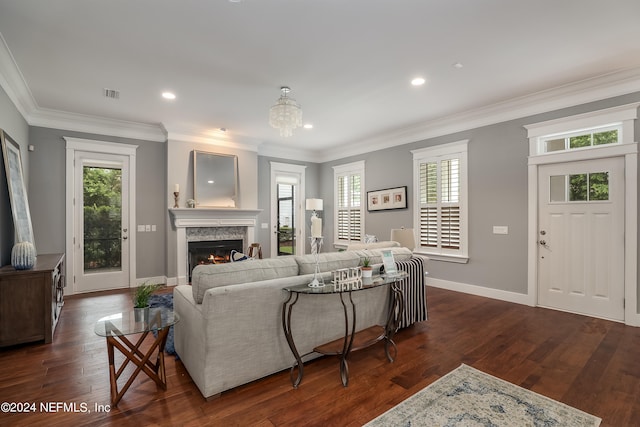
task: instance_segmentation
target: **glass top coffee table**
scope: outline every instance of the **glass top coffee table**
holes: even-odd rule
[[[179,321],[179,317],[173,310],[163,307],[143,309],[138,312],[131,311],[118,313],[98,319],[94,327],[95,334],[106,338],[108,354],[111,391],[111,404],[115,407],[141,371],[151,378],[161,389],[166,390],[166,378],[164,360],[164,349],[170,327]],[[120,391],[118,391],[118,379],[130,361],[137,367]],[[141,345],[150,332],[154,332],[155,338],[149,349],[145,353],[141,349]],[[121,366],[116,370],[114,354],[115,347],[126,357]],[[134,345],[126,336],[141,334]],[[154,350],[158,350],[155,361],[151,361]]]
[[[347,358],[350,352],[368,347],[382,340],[385,340],[385,354],[391,363],[397,354],[397,347],[392,339],[397,329],[404,310],[402,290],[398,284],[409,276],[407,272],[401,271],[393,275],[374,276],[370,278],[364,278],[355,286],[342,286],[336,285],[332,282],[319,287],[312,287],[307,284],[285,287],[284,290],[289,292],[289,298],[283,303],[282,312],[282,320],[284,333],[290,348],[296,360],[290,371],[290,377],[294,388],[298,387],[303,377],[303,357],[308,354],[300,355],[293,339],[291,325],[291,313],[300,295],[316,295],[339,294],[344,311],[345,331],[345,336],[341,339],[315,347],[311,353],[318,353],[326,355],[336,355],[340,357],[340,373],[343,386],[347,387],[349,380]],[[391,300],[386,325],[376,325],[363,330],[356,333],[356,306],[352,298],[352,293],[365,291],[381,286],[389,286],[391,294]],[[351,315],[349,317],[346,300],[350,303]],[[392,357],[390,348],[394,348]],[[296,367],[298,373],[295,377]],[[351,316],[352,321],[348,321]]]

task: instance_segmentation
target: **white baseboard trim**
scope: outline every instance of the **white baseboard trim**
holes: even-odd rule
[[[166,278],[166,285],[169,286],[177,286],[179,283],[179,281],[177,277],[170,277]]]
[[[509,302],[532,306],[529,296],[526,294],[522,294],[509,291],[500,290],[481,286],[468,284],[427,277],[426,279],[426,285],[434,287],[470,294]]]
[[[167,284],[167,277],[165,276],[154,276],[156,277],[137,278],[136,281],[135,286],[139,286],[145,283],[162,284]]]
[[[636,327],[640,327],[640,314],[626,313],[625,314],[625,323],[626,325]]]

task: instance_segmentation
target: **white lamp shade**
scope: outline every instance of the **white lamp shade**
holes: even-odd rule
[[[314,210],[319,211],[323,210],[323,200],[321,199],[306,199],[306,210]]]
[[[414,229],[400,228],[402,229],[391,229],[391,240],[399,242],[401,246],[414,250],[416,245],[415,240],[414,233]]]

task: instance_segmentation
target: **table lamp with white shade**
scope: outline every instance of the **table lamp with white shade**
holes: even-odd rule
[[[311,220],[311,237],[316,237],[314,238],[322,237],[322,219],[317,215],[317,211],[323,210],[323,199],[306,199],[306,211],[312,211]]]
[[[403,227],[399,229],[391,229],[391,234],[390,239],[393,241],[399,242],[402,247],[405,247],[413,251],[415,250],[416,244],[415,234],[413,228],[405,228]]]
[[[318,257],[323,243],[322,230],[322,219],[317,215],[317,211],[323,210],[323,199],[306,199],[306,210],[312,211],[311,220],[311,237],[310,235],[311,250],[315,257],[316,266],[314,273],[314,277],[312,281],[309,285],[311,287],[318,287],[325,286],[319,274]]]

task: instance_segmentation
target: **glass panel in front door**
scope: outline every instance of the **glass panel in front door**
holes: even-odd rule
[[[122,267],[122,233],[121,229],[122,217],[122,170],[114,168],[83,166],[83,206],[84,228],[83,232],[84,246],[84,273],[96,273],[110,271],[120,271]]]
[[[296,242],[295,223],[295,185],[278,183],[277,185],[278,207],[277,220],[278,218],[278,255],[295,255]]]

